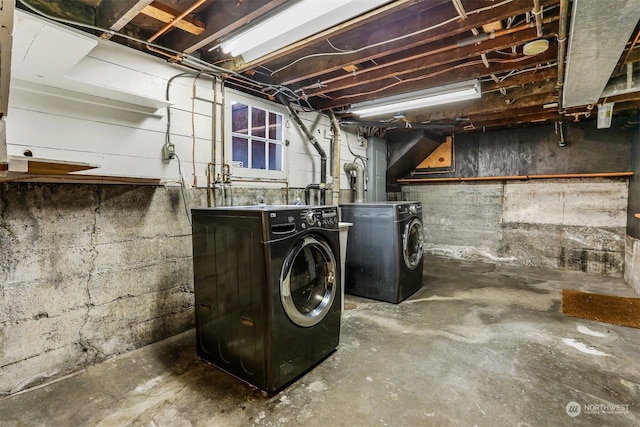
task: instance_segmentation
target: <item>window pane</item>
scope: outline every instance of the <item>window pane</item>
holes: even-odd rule
[[[277,144],[269,143],[269,170],[282,170],[282,144]]]
[[[265,143],[262,141],[257,141],[253,140],[251,149],[253,150],[251,154],[252,158],[251,169],[266,169],[265,148]]]
[[[283,137],[282,132],[282,115],[275,113],[269,113],[269,139],[280,141],[282,141]]]
[[[248,160],[248,140],[245,138],[233,136],[232,141],[232,158],[234,166],[246,168],[249,167]]]
[[[248,121],[249,119],[248,114],[249,110],[247,105],[235,102],[232,102],[232,131],[236,133],[248,134]]]
[[[252,106],[251,131],[251,135],[264,138],[266,135],[265,127],[266,125],[266,111]]]

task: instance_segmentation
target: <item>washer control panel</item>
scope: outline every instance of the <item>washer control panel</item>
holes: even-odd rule
[[[397,206],[397,210],[398,218],[402,219],[406,218],[410,216],[422,216],[422,209],[421,202],[408,202],[406,203],[402,203]]]
[[[300,215],[302,221],[301,228],[305,229],[311,227],[319,227],[332,229],[334,228],[338,228],[338,221],[337,208],[333,207],[318,207],[316,208],[309,208],[302,211]]]

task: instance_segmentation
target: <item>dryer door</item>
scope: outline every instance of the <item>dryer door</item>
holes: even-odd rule
[[[336,296],[337,288],[337,281],[336,272],[338,271],[335,257],[328,243],[319,236],[306,236],[295,244],[285,258],[280,278],[280,294],[283,307],[288,317],[296,324],[303,327],[310,327],[319,323],[329,312]]]
[[[418,218],[413,218],[407,223],[403,236],[403,256],[405,264],[410,270],[414,270],[419,266],[423,256],[423,228],[421,220]]]

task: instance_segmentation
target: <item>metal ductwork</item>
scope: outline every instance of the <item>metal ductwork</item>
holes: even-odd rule
[[[613,0],[605,2],[597,0],[582,0],[573,2],[572,18],[565,74],[565,78],[562,105],[566,108],[594,104],[598,102],[640,18],[640,8],[637,0]]]

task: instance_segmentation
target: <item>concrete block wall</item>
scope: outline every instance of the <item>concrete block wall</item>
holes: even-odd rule
[[[0,394],[8,394],[43,383],[116,355],[176,334],[194,326],[191,230],[179,187],[153,187],[122,185],[50,184],[28,184],[6,183],[0,186]],[[234,187],[234,205],[283,204],[295,202],[298,197],[304,200],[304,189]],[[188,208],[207,207],[207,194],[205,189],[188,189],[184,192]],[[352,201],[352,191],[341,191],[341,201]],[[223,205],[219,189],[216,194],[217,205]],[[231,203],[227,190],[226,204]]]
[[[625,269],[625,282],[637,292],[640,296],[640,218],[634,216],[640,212],[640,125],[640,114],[638,114],[632,141],[631,164],[631,170],[635,173],[629,180],[629,196],[627,214],[627,231],[626,246]]]
[[[626,235],[625,258],[624,280],[630,287],[634,289],[637,294],[640,295],[640,240],[634,238],[634,237]]]
[[[619,277],[623,275],[625,259],[626,214],[628,191],[627,179],[561,179],[516,181],[442,183],[406,186],[402,188],[404,200],[418,200],[422,202],[425,233],[425,251],[431,254],[461,258],[581,271]]]
[[[0,393],[8,393],[32,386],[104,359],[180,332],[192,326],[193,287],[191,253],[191,235],[179,188],[120,186],[21,184],[1,184],[0,189],[0,244],[2,251],[0,262]],[[186,193],[188,203],[202,205],[206,195],[201,189]]]

